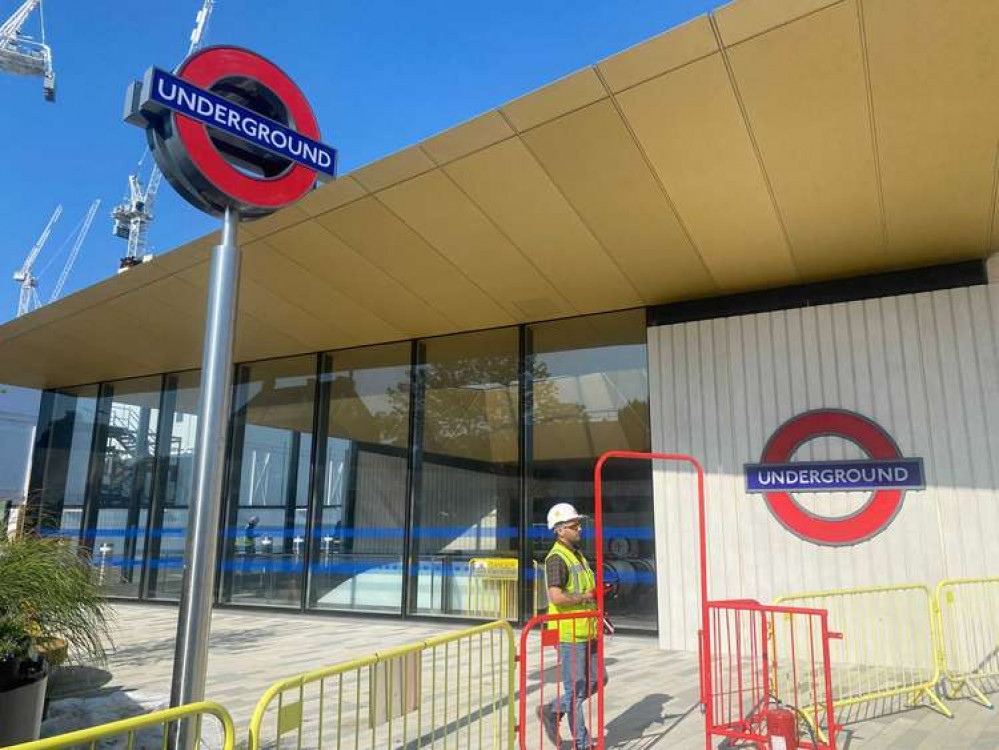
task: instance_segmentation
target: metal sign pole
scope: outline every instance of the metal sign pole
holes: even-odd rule
[[[220,520],[225,453],[232,383],[234,337],[240,258],[236,235],[239,218],[251,219],[266,216],[299,200],[316,187],[318,175],[335,179],[337,150],[321,142],[319,128],[309,103],[291,79],[269,60],[241,47],[219,46],[192,53],[172,74],[154,67],[127,88],[124,120],[144,129],[159,170],[184,199],[200,210],[215,216],[225,213],[222,241],[213,251],[203,350],[199,415],[194,461],[193,497],[189,519],[183,583],[171,689],[172,707],[202,700],[204,696]],[[182,721],[179,732],[170,731],[169,742],[187,750],[196,741],[191,721]],[[280,176],[270,177],[262,152],[290,162]],[[212,132],[223,130],[231,140],[225,154],[214,145]],[[231,97],[212,83],[223,80],[236,81],[240,94]],[[284,116],[276,121],[261,113],[270,112],[275,98],[281,103]]]
[[[214,248],[211,267],[200,385],[200,403],[194,461],[193,500],[188,526],[190,530],[185,555],[185,565],[171,689],[171,707],[204,699],[217,544],[220,519],[226,435],[231,397],[234,335],[240,261],[240,253],[236,240],[238,212],[226,209],[221,243]],[[184,722],[177,747],[184,748],[194,747],[193,722]]]

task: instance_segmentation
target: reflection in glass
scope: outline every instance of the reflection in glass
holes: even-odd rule
[[[644,312],[629,311],[530,325],[240,365],[236,369],[222,527],[221,602],[398,613],[407,601],[409,613],[510,619],[518,617],[518,578],[529,586],[538,582],[533,569],[521,575],[518,558],[520,533],[530,541],[524,558],[540,563],[552,545],[544,518],[553,502],[567,501],[592,514],[592,466],[599,453],[612,449],[649,450],[650,438]],[[197,419],[199,374],[195,371],[44,393],[30,495],[47,532],[83,539],[91,547],[110,594],[157,599],[179,599],[189,509]],[[617,461],[608,465],[605,475],[606,578],[619,592],[609,606],[621,626],[655,629],[655,583],[651,469],[647,463]],[[543,584],[535,592],[537,607],[545,606]],[[521,406],[531,421],[517,424]]]
[[[50,415],[42,426],[36,443],[41,447],[32,470],[32,486],[28,502],[39,508],[41,525],[45,533],[52,533],[76,541],[81,530],[96,412],[98,387],[94,385],[79,388],[48,391],[43,395],[41,413]]]
[[[405,521],[411,346],[407,343],[335,352],[324,357],[323,389],[330,401],[320,503],[314,528],[310,588],[310,607],[325,609],[401,612],[402,590],[402,565]]]
[[[552,537],[546,526],[547,510],[556,502],[570,502],[583,514],[593,513],[592,474],[595,459],[606,450],[649,451],[650,443],[645,320],[643,311],[637,310],[539,324],[528,327],[533,411],[530,495],[532,508],[532,557],[541,562],[551,547]],[[651,464],[638,461],[611,461],[604,468],[605,581],[613,585],[617,596],[608,602],[608,610],[620,626],[655,630],[656,622],[653,514]],[[592,535],[588,536],[588,557],[595,558]],[[544,606],[544,586],[539,586],[538,607]]]
[[[187,523],[192,491],[194,451],[197,431],[200,371],[189,371],[167,376],[163,406],[165,413],[164,427],[166,438],[158,450],[159,460],[157,465],[146,578],[146,597],[153,599],[180,600]]]
[[[225,602],[301,607],[316,377],[316,357],[308,356],[258,362],[238,367],[234,391],[232,443],[229,470],[229,495],[224,535],[226,552],[222,566],[222,598]]]
[[[162,377],[146,377],[116,382],[107,386],[110,392],[109,417],[98,459],[100,471],[95,502],[96,513],[88,514],[93,526],[85,531],[85,537],[92,546],[94,564],[98,566],[107,593],[115,596],[138,597],[152,488]]]
[[[518,479],[518,330],[509,328],[421,341],[423,354],[417,378],[424,395],[420,456],[413,475],[416,492],[412,535],[415,565],[410,578],[412,609],[418,613],[447,614],[488,618],[517,617],[516,580],[510,594],[509,570],[516,570],[519,484]]]

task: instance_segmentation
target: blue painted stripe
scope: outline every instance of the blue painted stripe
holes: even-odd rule
[[[225,561],[218,568],[224,572],[300,574],[305,570],[304,562],[278,555],[270,556],[256,555],[248,558],[239,556]],[[404,566],[401,562],[369,561],[332,561],[313,563],[309,568],[312,573],[338,574],[352,576],[371,571],[375,571],[402,575]],[[422,561],[409,567],[410,574],[438,577],[468,577],[468,561],[457,561],[450,565],[435,561]],[[655,584],[655,575],[649,572],[623,571],[612,577],[619,582],[651,586]],[[183,557],[173,556],[148,561],[147,568],[158,570],[179,570],[183,568]],[[137,572],[142,564],[138,559],[130,561],[123,556],[112,556],[102,562],[110,568],[132,567]],[[527,569],[526,579],[529,583],[535,579],[534,569]],[[94,560],[94,567],[99,567],[102,561],[98,558]],[[544,573],[539,570],[537,577],[542,578]]]
[[[475,528],[465,526],[453,527],[415,527],[414,539],[473,539],[477,538],[502,539],[512,539],[518,537],[518,529],[512,526]],[[360,527],[334,529],[328,526],[312,531],[311,538],[318,540],[330,536],[346,539],[403,539],[406,533],[400,528]],[[86,540],[101,538],[120,539],[143,538],[147,535],[144,528],[99,527],[83,535]],[[605,538],[621,536],[634,540],[653,540],[655,530],[651,527],[610,527],[604,528]],[[305,536],[304,531],[275,526],[256,526],[253,531],[256,542],[266,536],[276,539],[292,539]],[[182,538],[186,536],[186,527],[173,527],[149,531],[150,538]],[[246,536],[246,526],[227,527],[221,534],[228,539],[240,539]],[[529,539],[551,539],[552,533],[544,527],[533,527],[528,530]],[[76,531],[49,530],[42,532],[47,536],[76,536]],[[589,539],[593,537],[592,528],[586,528],[583,537]]]

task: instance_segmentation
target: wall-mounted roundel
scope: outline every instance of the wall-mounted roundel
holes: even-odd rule
[[[824,545],[852,545],[866,540],[885,530],[900,509],[906,491],[925,488],[922,458],[904,458],[890,433],[872,420],[855,412],[837,409],[820,409],[797,415],[780,426],[769,438],[759,463],[745,465],[746,492],[763,494],[770,511],[788,530],[809,541]],[[794,497],[800,493],[869,491],[870,495],[859,510],[845,516],[822,516],[808,509]],[[839,461],[810,461],[794,460],[795,453],[808,442],[821,437],[837,437],[853,443],[866,455],[867,459]]]
[[[145,128],[150,147],[162,172],[179,193],[201,210],[217,215],[232,207],[245,219],[265,215],[300,199],[315,186],[317,175],[335,177],[336,151],[320,142],[320,132],[310,105],[295,83],[274,64],[257,54],[238,47],[218,46],[204,49],[187,58],[173,74],[154,67],[129,89],[126,120]]]

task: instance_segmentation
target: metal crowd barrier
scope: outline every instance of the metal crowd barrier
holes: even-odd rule
[[[59,750],[78,747],[94,750],[115,746],[125,747],[129,750],[164,749],[168,746],[168,737],[182,721],[194,721],[195,750],[233,750],[235,734],[231,716],[223,706],[213,702],[199,702],[178,707],[166,709],[52,737],[12,746],[5,750]],[[215,727],[206,726],[203,721],[204,716],[213,716]]]
[[[801,740],[797,746],[814,750],[828,750],[836,747],[836,736],[840,727],[835,723],[830,662],[830,642],[841,634],[830,632],[827,611],[815,608],[763,605],[753,600],[707,601],[708,631],[701,634],[701,701],[705,710],[708,739],[717,736],[726,737],[729,743],[757,743],[766,747],[779,747],[775,736],[777,711],[789,713],[795,726],[803,719],[811,738]]]
[[[581,746],[582,742],[574,734],[575,711],[581,709],[591,748],[601,750],[605,748],[603,702],[606,679],[597,679],[602,669],[603,627],[597,627],[596,638],[578,643],[573,653],[560,647],[559,625],[571,620],[573,631],[586,636],[591,622],[601,623],[602,618],[596,610],[580,612],[538,615],[529,620],[521,632],[519,659],[519,716],[518,733],[520,750],[559,750],[565,740],[570,746]],[[553,704],[568,710],[553,722],[554,738],[545,727],[543,713],[550,711]],[[564,685],[568,681],[571,686],[571,694],[566,694]]]
[[[488,617],[505,620],[518,618],[518,578],[519,566],[517,558],[474,558],[469,561],[469,615],[477,617]]]
[[[353,749],[368,748],[457,748],[459,744],[483,750],[512,750],[515,729],[514,700],[515,641],[509,622],[496,621],[365,656],[344,663],[303,673],[273,684],[256,705],[249,731],[249,750],[284,747]]]
[[[843,709],[872,701],[911,697],[914,704],[924,697],[932,708],[951,718],[952,713],[936,694],[935,689],[941,674],[938,654],[933,600],[928,587],[921,585],[898,585],[802,593],[779,597],[775,603],[826,609],[830,628],[841,633],[843,638],[832,645],[831,656],[834,673],[832,688],[834,709]]]
[[[964,689],[973,699],[992,709],[993,705],[984,692],[999,689],[999,577],[973,579],[944,579],[937,586],[937,608],[942,666],[947,688],[946,697],[957,698]]]

